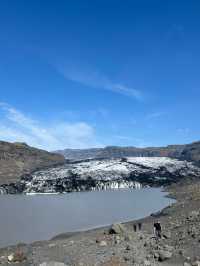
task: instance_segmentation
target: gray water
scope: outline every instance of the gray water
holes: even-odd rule
[[[56,195],[35,195],[31,196],[25,195],[0,195],[0,247],[15,244],[19,242],[24,242],[28,243],[37,240],[43,240],[48,239],[58,234],[65,232],[81,230],[98,227],[116,222],[127,221],[144,217],[167,206],[173,202],[173,200],[165,197],[166,194],[159,189],[151,188],[138,190],[123,190],[73,193]]]

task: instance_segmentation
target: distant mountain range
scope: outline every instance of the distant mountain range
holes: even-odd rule
[[[102,158],[108,159],[112,158],[133,157],[165,157],[176,158],[182,160],[192,161],[199,165],[200,165],[200,141],[189,144],[183,145],[171,145],[164,147],[150,147],[144,148],[130,147],[126,147],[110,146],[103,148],[79,149],[67,149],[56,151],[58,153],[63,155],[66,159],[73,160],[97,159]]]

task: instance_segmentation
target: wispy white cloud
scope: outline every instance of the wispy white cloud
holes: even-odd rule
[[[58,71],[67,79],[84,85],[92,88],[101,89],[111,91],[115,93],[121,94],[126,96],[131,97],[139,101],[143,99],[143,95],[140,90],[133,88],[131,88],[121,83],[111,81],[110,79],[98,72],[90,71],[80,71],[76,69],[75,70],[71,68],[61,67],[57,67]]]
[[[95,130],[92,126],[87,123],[83,122],[69,123],[65,121],[62,121],[58,123],[52,123],[45,125],[40,122],[36,120],[31,118],[20,111],[4,103],[0,103],[0,139],[7,141],[16,141],[25,142],[30,145],[48,150],[54,150],[66,148],[84,148],[89,147],[102,146],[96,140]]]
[[[160,111],[159,111],[157,112],[155,112],[147,114],[146,118],[149,119],[159,118],[164,116],[168,113]]]
[[[178,128],[177,131],[177,133],[181,135],[188,136],[190,133],[191,132],[189,128]]]

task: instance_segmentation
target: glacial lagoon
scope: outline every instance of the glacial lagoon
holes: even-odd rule
[[[53,195],[0,195],[0,208],[1,212],[0,219],[0,248],[18,243],[28,243],[39,240],[47,240],[60,233],[84,230],[103,226],[111,224],[115,222],[123,222],[141,218],[149,215],[153,212],[159,211],[175,201],[165,196],[167,195],[159,188],[145,188],[138,190],[134,189],[84,192],[77,192],[65,194]]]

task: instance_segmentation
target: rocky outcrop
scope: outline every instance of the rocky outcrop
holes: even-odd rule
[[[55,166],[59,164],[64,164],[65,160],[63,156],[58,154],[52,153],[42,150],[31,147],[24,143],[12,143],[0,141],[0,185],[5,184],[15,183],[19,181],[22,176],[29,175],[34,171],[48,167]]]
[[[140,188],[143,186],[156,186],[167,185],[177,181],[185,177],[198,177],[200,174],[200,169],[192,164],[191,162],[181,161],[164,157],[130,157],[118,159],[88,160],[76,163],[67,163],[61,166],[46,169],[34,172],[32,175],[28,175],[21,179],[20,182],[10,185],[5,185],[0,187],[0,193],[18,193],[22,192],[27,193],[59,193],[76,191],[97,190],[117,189],[124,188]]]

